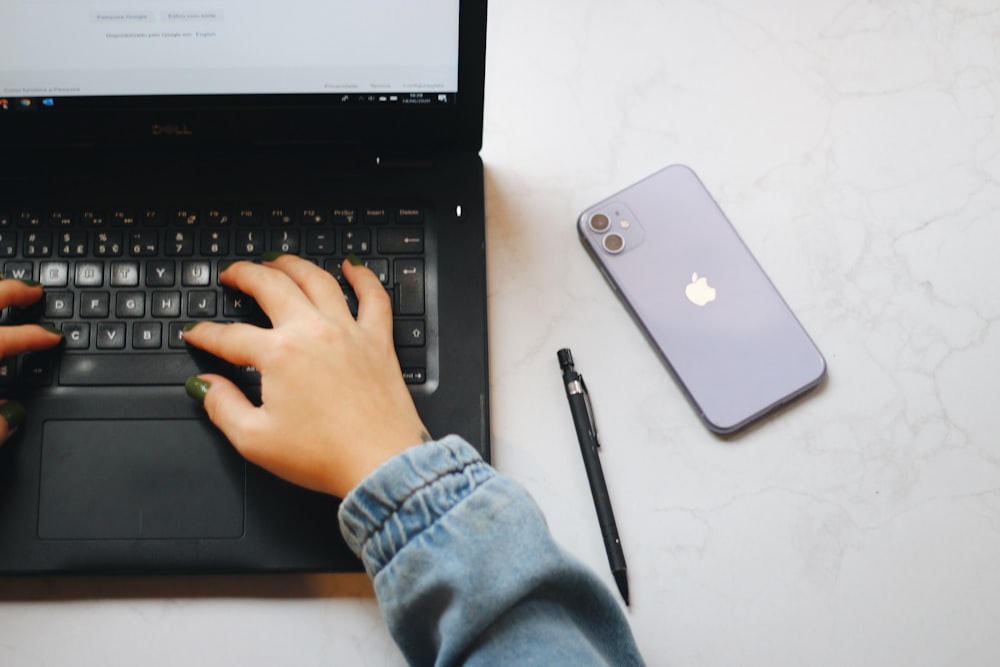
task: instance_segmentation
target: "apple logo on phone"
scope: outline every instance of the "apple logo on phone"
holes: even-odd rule
[[[706,277],[699,277],[698,273],[693,273],[690,283],[686,286],[685,293],[686,297],[693,303],[698,306],[704,306],[716,299],[716,289],[710,286]]]

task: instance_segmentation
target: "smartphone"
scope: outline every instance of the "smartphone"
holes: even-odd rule
[[[684,165],[669,166],[584,211],[577,220],[580,240],[710,430],[722,434],[733,433],[820,384],[826,375],[825,359],[695,173]]]

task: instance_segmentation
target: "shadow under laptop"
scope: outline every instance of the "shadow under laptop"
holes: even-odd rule
[[[375,599],[371,580],[364,573],[313,573],[307,574],[157,575],[35,576],[0,576],[0,602],[57,602],[91,600],[186,599],[231,598],[262,599]]]

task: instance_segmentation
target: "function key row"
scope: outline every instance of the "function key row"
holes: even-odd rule
[[[130,230],[80,230],[55,232],[43,230],[0,230],[0,258],[11,258],[19,254],[26,258],[44,258],[54,256],[69,258],[81,258],[92,254],[97,257],[151,257],[161,255],[176,257],[199,255],[214,257],[229,256],[254,257],[269,249],[293,254],[328,255],[335,253],[365,255],[375,251],[384,254],[418,254],[424,251],[424,229],[387,227],[374,230],[363,228],[330,229],[326,228],[290,229],[270,229],[242,228],[232,231],[224,229],[176,229],[163,231],[143,228]]]
[[[55,210],[44,213],[32,210],[0,211],[0,228],[63,228],[70,227],[97,228],[114,227],[121,228],[167,226],[193,227],[197,226],[220,227],[233,225],[250,226],[288,226],[300,224],[313,226],[367,224],[371,225],[398,224],[423,224],[425,211],[419,207],[278,208],[270,207],[238,207],[230,209],[208,207],[204,208],[176,208],[168,211],[154,208],[100,210],[96,209],[68,210]]]

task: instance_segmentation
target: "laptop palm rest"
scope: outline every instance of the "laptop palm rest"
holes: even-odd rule
[[[154,539],[238,538],[244,534],[245,462],[220,433],[204,420],[54,420],[44,423],[38,520],[38,534],[41,539]]]

